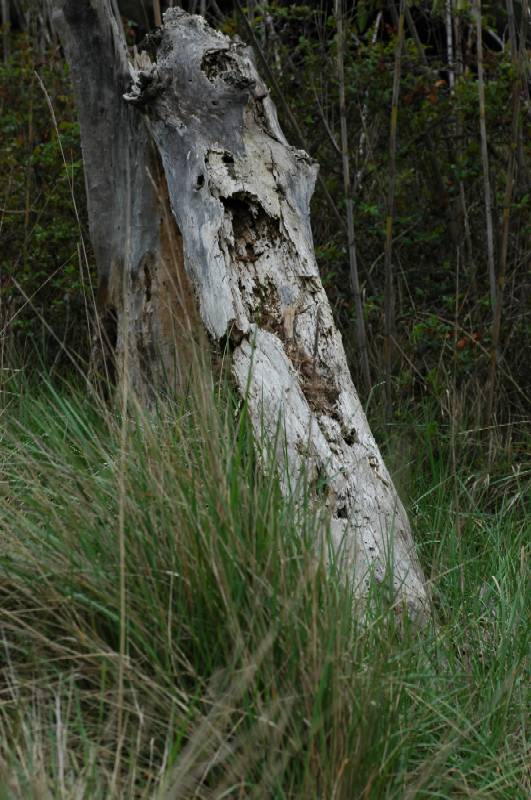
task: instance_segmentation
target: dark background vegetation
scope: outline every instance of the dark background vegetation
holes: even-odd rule
[[[520,64],[512,62],[505,2],[483,3],[483,35],[489,165],[492,192],[496,266],[499,270],[505,188],[513,143],[512,95],[516,83],[521,91],[514,186],[509,211],[507,272],[503,294],[502,327],[493,420],[486,419],[485,389],[492,347],[483,178],[479,132],[476,32],[468,2],[454,15],[455,82],[451,91],[446,45],[445,3],[432,0],[412,3],[404,44],[399,102],[393,258],[396,324],[393,376],[394,410],[402,415],[428,397],[443,415],[448,412],[447,391],[449,387],[472,424],[486,427],[496,420],[512,435],[525,415],[529,393],[530,193],[527,144],[530,132],[525,19],[519,2],[514,2]],[[0,75],[2,203],[1,300],[3,336],[17,340],[17,350],[33,351],[28,342],[36,342],[47,364],[65,365],[64,342],[85,358],[89,350],[92,262],[88,239],[79,133],[67,69],[57,39],[50,33],[42,5],[22,1],[13,4],[13,23]],[[304,146],[319,163],[321,178],[312,203],[313,230],[319,266],[341,328],[356,382],[367,400],[368,392],[359,372],[354,326],[354,303],[350,288],[339,128],[334,3],[291,3],[278,1],[242,9],[239,3],[195,3],[194,11],[204,10],[214,24],[259,46],[262,71],[270,84],[284,128],[293,145]],[[353,187],[355,231],[372,377],[371,403],[380,400],[383,369],[384,250],[388,184],[390,109],[397,34],[397,9],[383,0],[347,3],[345,62],[349,145]],[[152,3],[130,0],[120,4],[130,44],[139,43],[152,19]],[[58,123],[55,129],[44,87],[49,96]]]

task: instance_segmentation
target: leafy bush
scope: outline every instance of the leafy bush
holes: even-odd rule
[[[90,286],[93,272],[91,257],[85,250],[87,244],[85,199],[79,134],[67,66],[53,48],[39,62],[28,36],[20,34],[15,39],[11,59],[0,67],[0,170],[4,178],[2,189],[2,249],[0,255],[0,322],[5,336],[6,328],[16,340],[19,353],[23,341],[38,342],[41,350],[47,351],[48,364],[55,360],[65,342],[74,350],[86,353],[88,338],[85,305],[92,306]],[[51,100],[58,123],[56,127],[46,94]]]

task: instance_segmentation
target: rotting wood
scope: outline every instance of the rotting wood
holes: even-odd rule
[[[154,188],[143,177],[152,143],[158,153],[176,230],[182,238],[182,259],[188,282],[193,288],[202,323],[214,343],[224,343],[231,352],[232,370],[237,388],[246,401],[258,439],[264,429],[272,442],[280,424],[282,435],[277,439],[284,486],[295,485],[303,472],[319,492],[326,494],[335,546],[343,554],[343,564],[364,592],[371,581],[385,583],[388,566],[392,562],[397,598],[419,617],[427,613],[427,594],[406,515],[376,445],[350,377],[343,346],[316,266],[308,208],[318,169],[305,152],[289,146],[281,130],[271,98],[256,69],[251,49],[211,29],[203,18],[175,8],[164,13],[164,26],[149,39],[147,51],[135,56],[130,66],[132,80],[118,98],[109,92],[100,103],[111,105],[112,125],[124,125],[142,144],[131,179],[136,181],[134,193],[148,190],[141,209],[140,228],[146,227],[142,256],[121,263],[126,294],[137,291],[129,277],[151,248],[160,251]],[[75,48],[88,48],[83,36],[73,37],[71,25],[61,25],[62,33],[73,69],[80,112],[85,159],[91,148],[85,141],[95,134],[86,109],[89,74]],[[78,6],[71,0],[55,0],[56,14],[66,20],[65,8]],[[101,222],[93,198],[90,207],[93,238]],[[90,6],[111,15],[109,0],[91,0]],[[98,191],[86,160],[88,191]],[[99,256],[99,270],[108,269],[110,254]],[[98,55],[109,62],[118,57],[108,49]],[[112,256],[124,251],[123,235]],[[138,382],[148,379],[145,370],[137,375]],[[109,235],[104,220],[99,232]]]

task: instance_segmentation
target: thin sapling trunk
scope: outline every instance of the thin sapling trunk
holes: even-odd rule
[[[356,314],[356,330],[357,346],[361,364],[361,371],[366,390],[370,391],[371,381],[367,345],[367,341],[358,267],[355,237],[349,151],[346,105],[344,65],[344,40],[342,0],[335,0],[335,9],[337,36],[337,69],[339,93],[339,102],[343,183],[346,209],[348,244],[348,251],[351,285],[354,297]]]
[[[392,259],[393,227],[395,208],[396,160],[398,117],[398,106],[400,87],[402,47],[404,36],[404,22],[405,0],[401,0],[399,16],[398,33],[395,54],[389,148],[389,173],[386,222],[385,255],[384,317],[384,353],[385,375],[385,415],[387,420],[391,418],[392,404],[392,373],[393,339],[395,335],[395,310],[394,281]]]

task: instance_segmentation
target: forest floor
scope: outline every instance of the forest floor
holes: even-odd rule
[[[330,554],[314,550],[323,515],[310,502],[283,498],[275,474],[260,469],[245,416],[237,414],[231,393],[222,387],[193,390],[184,404],[167,402],[148,415],[132,406],[124,417],[84,389],[43,380],[39,385],[15,376],[2,392],[0,447],[0,681],[0,798],[10,798],[289,798],[334,800],[360,798],[525,798],[529,796],[527,703],[529,630],[525,596],[529,472],[508,457],[490,476],[468,455],[463,436],[440,429],[422,407],[417,418],[394,426],[381,443],[407,506],[433,599],[433,620],[421,631],[396,611],[391,594],[380,589],[368,601],[361,621],[350,587],[338,579],[340,565],[323,566]]]

